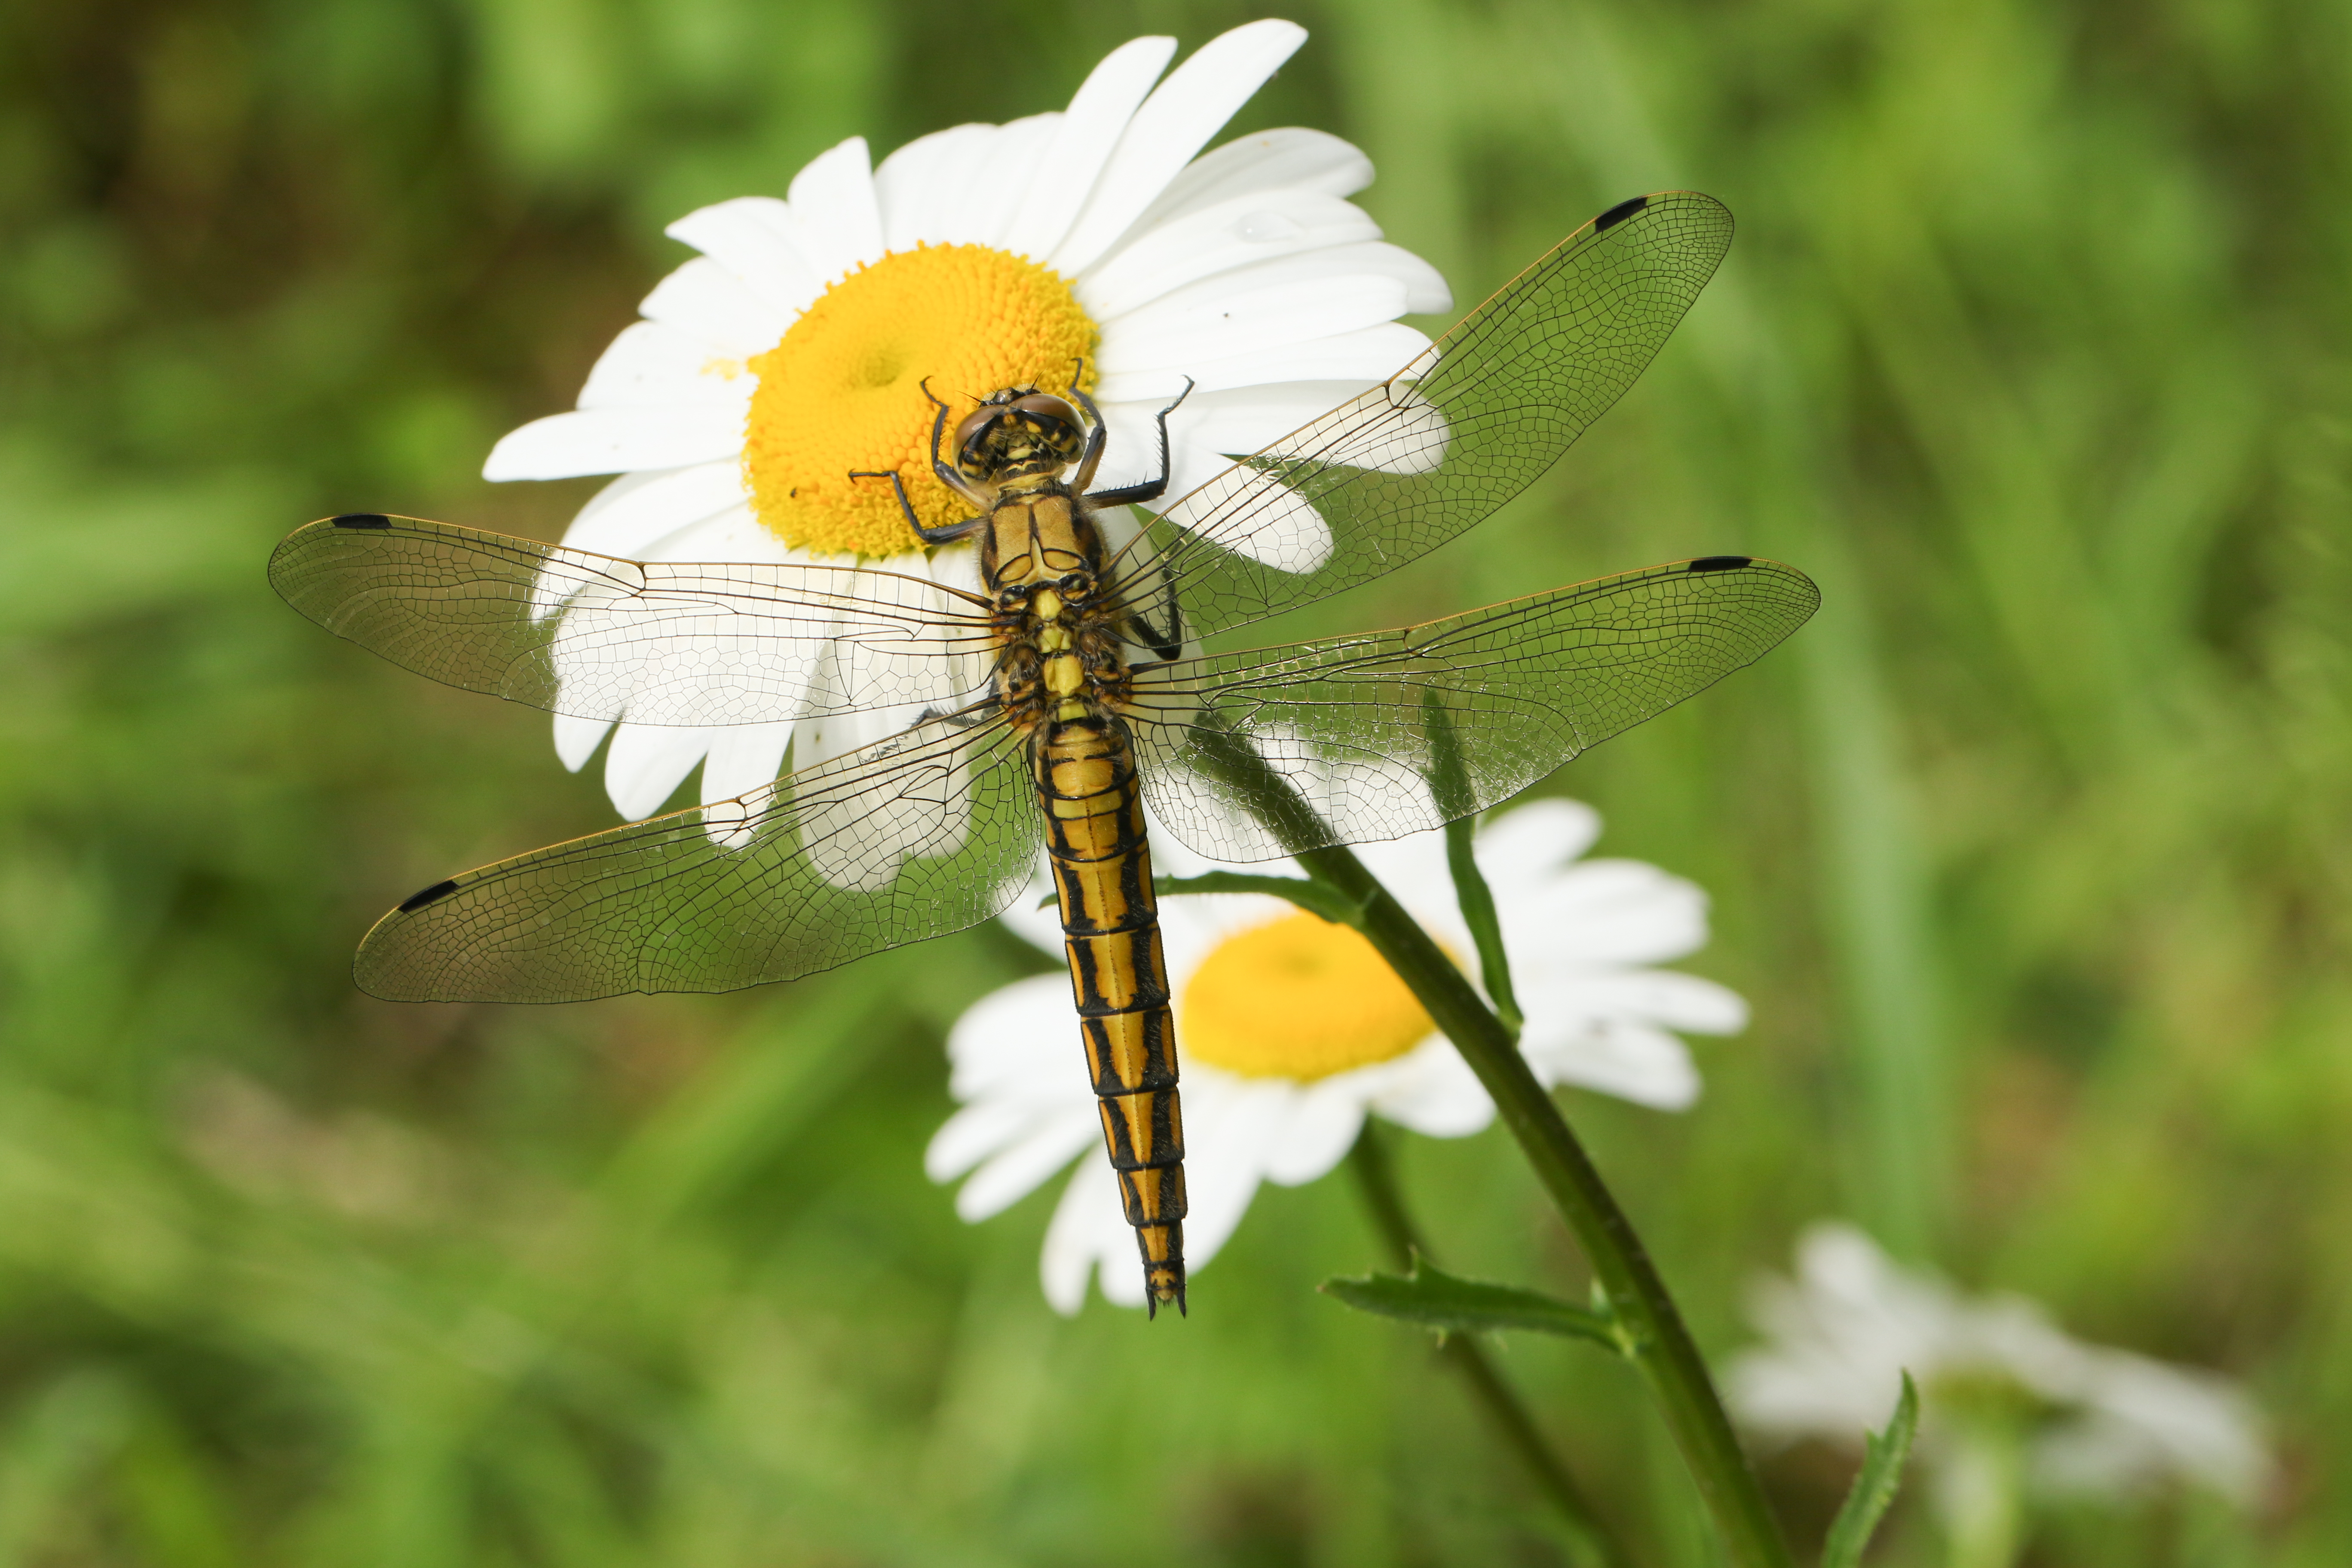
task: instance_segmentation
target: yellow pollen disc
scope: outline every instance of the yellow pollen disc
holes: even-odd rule
[[[1061,277],[1024,258],[984,247],[955,244],[893,253],[832,285],[788,330],[777,346],[746,362],[758,379],[747,418],[743,462],[758,517],[786,543],[817,552],[889,556],[919,549],[887,479],[849,479],[851,471],[898,472],[917,515],[930,528],[961,521],[972,509],[933,475],[929,450],[937,410],[920,387],[923,380],[950,406],[941,447],[950,447],[957,422],[982,398],[1004,387],[1029,384],[1066,395],[1077,360],[1087,361],[1088,388],[1098,331]]]
[[[1391,1058],[1412,1050],[1434,1031],[1431,1018],[1361,934],[1302,910],[1243,931],[1222,942],[1195,971],[1179,998],[1178,1025],[1183,1057],[1246,1076],[1316,1079]]]

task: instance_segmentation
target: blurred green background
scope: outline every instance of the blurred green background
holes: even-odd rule
[[[394,899],[455,868],[609,823],[599,783],[555,764],[543,715],[431,687],[322,634],[274,600],[261,569],[278,535],[331,510],[378,508],[553,538],[593,483],[490,488],[474,476],[499,433],[562,406],[644,290],[686,255],[659,228],[697,204],[782,185],[819,149],[1059,107],[1102,51],[1147,30],[1198,43],[1254,13],[1231,4],[960,5],[937,0],[10,0],[0,24],[0,1564],[1393,1564],[1560,1562],[1538,1499],[1415,1335],[1345,1311],[1311,1287],[1381,1259],[1345,1178],[1267,1192],[1174,1324],[1103,1308],[1058,1321],[1034,1282],[1050,1192],[976,1229],[919,1170],[947,1102],[940,1034],[964,1003],[1039,960],[988,930],[761,993],[532,1010],[379,1005],[348,984],[354,940]],[[1474,300],[1607,203],[1665,184],[1709,190],[1741,218],[1734,257],[1653,371],[1539,490],[1414,571],[1333,609],[1368,626],[1688,553],[1771,552],[1814,573],[1830,607],[1773,658],[1555,779],[1607,814],[1604,852],[1648,858],[1714,892],[1717,939],[1694,963],[1755,1002],[1746,1037],[1697,1044],[1708,1094],[1683,1118],[1569,1099],[1711,1351],[1743,1342],[1742,1290],[1813,1217],[1843,1213],[1961,1280],[2038,1296],[2079,1334],[2242,1376],[2272,1415],[2283,1483],[2252,1517],[2191,1498],[2042,1516],[2034,1563],[2344,1563],[2352,1534],[2352,981],[2343,959],[2351,905],[2352,13],[2324,4],[1321,0],[1308,47],[1234,125],[1318,124],[1364,144],[1381,174],[1361,201]],[[1626,1374],[1569,1345],[1513,1342],[1502,1359],[1610,1514],[1658,1563],[1708,1562],[1680,1470]],[[1578,1292],[1582,1269],[1502,1134],[1402,1147],[1415,1205],[1455,1268]],[[1818,1537],[1850,1461],[1802,1447],[1766,1465],[1795,1533]],[[1885,1562],[1936,1560],[1917,1500],[1899,1510]]]

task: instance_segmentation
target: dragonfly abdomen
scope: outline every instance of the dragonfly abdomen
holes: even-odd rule
[[[1181,1222],[1186,1213],[1181,1124],[1172,1016],[1137,773],[1125,726],[1114,716],[1103,714],[1047,723],[1036,734],[1036,776],[1048,853],[1059,896],[1077,1013],[1107,1143],[1129,1223],[1136,1228],[1150,1304],[1183,1304],[1185,1281]]]

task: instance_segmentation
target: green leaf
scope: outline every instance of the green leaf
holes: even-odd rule
[[[1897,1405],[1885,1431],[1868,1437],[1863,1466],[1830,1531],[1822,1552],[1822,1568],[1858,1568],[1866,1546],[1896,1494],[1902,1471],[1915,1436],[1918,1409],[1916,1384],[1906,1372]]]
[[[1527,1331],[1587,1340],[1624,1354],[1628,1346],[1613,1317],[1528,1289],[1461,1279],[1446,1274],[1417,1257],[1408,1276],[1380,1275],[1327,1279],[1318,1289],[1354,1309],[1417,1324],[1440,1333]]]

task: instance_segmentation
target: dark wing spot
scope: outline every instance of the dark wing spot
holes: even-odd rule
[[[1595,233],[1605,232],[1646,207],[1649,198],[1645,195],[1628,199],[1608,209],[1594,220]]]
[[[454,879],[444,879],[414,894],[403,901],[398,907],[400,912],[411,912],[433,903],[455,892],[460,885]]]
[[[356,529],[387,529],[392,526],[390,518],[383,513],[352,513],[336,515],[331,521],[336,527]]]
[[[1754,558],[1739,555],[1717,555],[1691,560],[1686,564],[1686,571],[1692,573],[1704,573],[1740,569],[1749,565]]]

